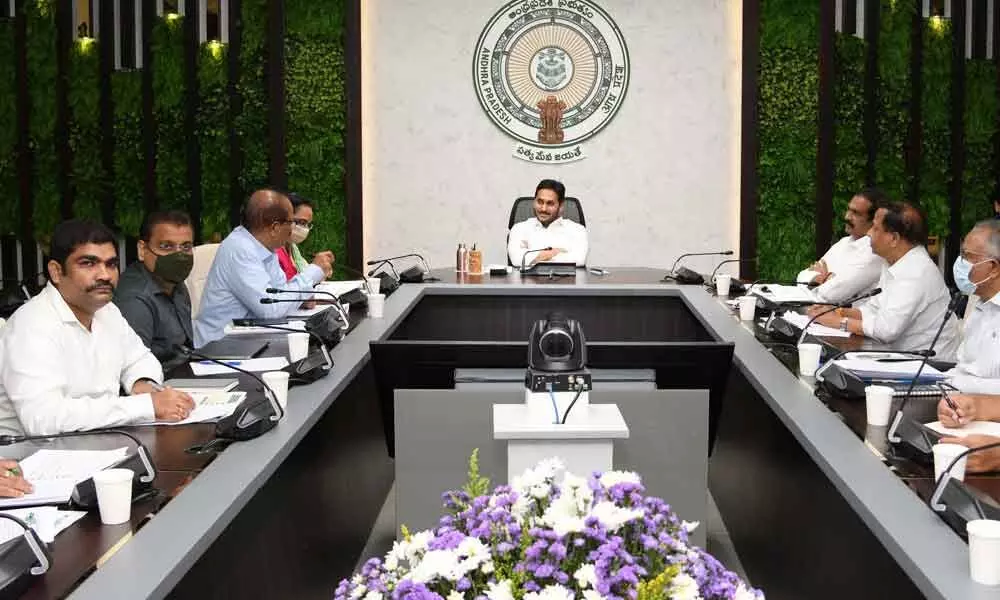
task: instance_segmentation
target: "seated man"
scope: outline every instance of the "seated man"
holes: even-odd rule
[[[143,342],[163,365],[164,370],[168,370],[183,362],[185,358],[175,349],[179,345],[191,346],[193,338],[191,315],[191,300],[184,282],[190,273],[193,265],[193,229],[189,218],[183,211],[151,212],[145,219],[140,229],[140,239],[137,244],[139,260],[128,267],[121,276],[114,299],[122,314]]]
[[[919,350],[928,348],[943,320],[950,302],[950,296],[941,274],[925,249],[927,235],[923,217],[918,209],[905,202],[888,202],[877,209],[874,222],[868,233],[874,253],[886,260],[877,286],[883,291],[860,308],[837,309],[836,313],[829,313],[816,320],[821,324],[868,337],[898,350]],[[955,319],[950,319],[941,334],[934,349],[936,359],[953,361],[959,341],[959,328]],[[814,315],[827,308],[819,306],[810,309],[810,314]]]
[[[289,241],[292,231],[292,204],[285,194],[270,189],[264,189],[253,193],[243,211],[243,224],[232,231],[221,244],[210,269],[201,300],[201,308],[194,325],[195,345],[200,348],[209,342],[225,337],[224,328],[237,318],[282,318],[300,306],[300,302],[261,304],[260,299],[270,296],[264,291],[270,287],[289,290],[308,291],[331,274],[333,266],[333,255],[328,252],[318,254],[303,272],[288,280],[281,268],[276,251]],[[285,295],[284,298],[308,300],[308,295]]]
[[[162,372],[160,363],[142,342],[111,301],[119,277],[116,239],[106,226],[72,219],[55,227],[47,268],[49,282],[41,293],[19,308],[9,321],[0,340],[0,433],[38,435],[93,429],[154,420],[178,421],[187,417],[193,407],[191,396],[169,388],[161,390]],[[120,396],[119,384],[132,395]]]
[[[840,303],[874,288],[880,277],[883,260],[872,252],[871,241],[867,234],[873,222],[877,207],[887,199],[881,191],[875,188],[869,188],[859,192],[851,199],[844,217],[846,235],[834,244],[821,259],[797,276],[799,282],[821,284],[812,290],[816,300],[821,302]]]
[[[956,260],[953,266],[954,279],[959,290],[967,294],[975,294],[979,300],[966,314],[965,337],[958,349],[956,367],[949,372],[951,384],[962,392],[1000,394],[1000,340],[997,335],[1000,330],[1000,220],[990,219],[976,224],[963,240],[961,255]]]
[[[534,204],[535,217],[515,224],[510,231],[508,242],[508,253],[511,263],[520,268],[527,252],[525,264],[529,266],[541,262],[574,263],[578,266],[585,266],[588,252],[588,241],[587,230],[579,224],[561,217],[561,212],[565,198],[565,186],[557,181],[546,179],[540,182],[536,188]],[[532,250],[550,247],[552,249],[529,253]]]

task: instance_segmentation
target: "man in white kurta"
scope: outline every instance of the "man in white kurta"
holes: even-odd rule
[[[927,235],[923,217],[915,207],[905,202],[890,202],[879,208],[869,234],[874,252],[886,261],[878,283],[881,293],[859,308],[840,309],[817,318],[819,323],[873,339],[895,349],[912,351],[928,349],[944,319],[950,303],[950,295],[940,272],[929,256],[924,245]],[[936,360],[954,360],[960,339],[958,321],[951,318],[945,326],[934,348]],[[809,313],[816,314],[826,307],[814,307]]]
[[[867,234],[872,225],[878,204],[885,200],[884,194],[872,187],[858,193],[851,199],[844,217],[846,235],[831,246],[821,259],[799,274],[796,280],[802,283],[813,283],[820,284],[812,290],[815,298],[818,302],[839,303],[874,289],[880,277],[884,261],[872,252],[871,241]]]
[[[156,420],[177,421],[187,417],[193,406],[191,397],[174,389],[160,387],[163,377],[161,365],[128,324],[111,300],[118,277],[118,260],[114,236],[105,226],[81,221],[70,221],[60,224],[53,233],[51,258],[47,266],[50,281],[42,292],[17,310],[0,333],[0,433],[38,435],[102,428]],[[120,395],[119,386],[132,394]]]
[[[565,188],[562,183],[548,179],[540,182],[536,188],[534,207],[535,217],[515,224],[510,230],[508,242],[508,254],[511,264],[519,268],[522,264],[529,266],[541,262],[571,263],[584,267],[589,249],[587,230],[579,224],[560,216],[565,197]]]

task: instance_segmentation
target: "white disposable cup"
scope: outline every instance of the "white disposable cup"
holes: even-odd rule
[[[935,481],[939,481],[943,473],[957,456],[968,449],[967,447],[959,444],[941,443],[932,446],[934,462],[934,473]],[[964,480],[967,457],[963,457],[952,468],[950,473],[952,477],[960,481]]]
[[[967,522],[970,573],[972,580],[980,584],[993,586],[1000,585],[1000,521],[980,519]]]
[[[98,501],[101,522],[106,525],[116,525],[129,521],[131,512],[133,470],[120,468],[114,468],[97,472],[92,476]]]
[[[741,296],[738,301],[740,318],[743,321],[753,321],[756,313],[757,297],[752,295]]]
[[[819,364],[822,352],[822,345],[813,343],[802,343],[798,345],[799,373],[804,376],[814,376]]]
[[[717,295],[722,296],[727,296],[729,295],[732,278],[730,274],[723,273],[716,275],[716,285]]]
[[[284,411],[287,407],[289,373],[284,371],[272,371],[263,373],[262,378],[263,382],[272,390],[278,403]]]
[[[374,318],[382,318],[384,312],[385,294],[373,294],[368,297],[368,316]]]
[[[889,425],[890,413],[894,392],[893,388],[886,386],[868,386],[865,388],[867,417],[867,424],[871,426],[878,426],[883,427]]]
[[[303,332],[301,333],[291,333],[287,334],[287,339],[289,358],[289,362],[295,362],[304,359],[308,354],[310,337],[309,333]]]
[[[378,294],[380,291],[380,287],[381,279],[377,277],[367,277],[366,281],[371,294]]]

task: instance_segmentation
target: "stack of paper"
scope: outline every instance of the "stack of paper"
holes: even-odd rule
[[[92,450],[58,450],[42,449],[19,462],[24,476],[34,487],[33,493],[17,498],[0,499],[0,507],[27,506],[43,504],[62,504],[70,499],[75,484],[90,477],[95,473],[109,467],[127,456],[128,449],[124,447],[119,449],[98,451]]]
[[[281,370],[289,364],[287,358],[283,356],[241,360],[223,360],[224,365],[209,361],[194,361],[190,363],[193,374],[198,377],[207,375],[232,374],[236,372],[231,366],[247,371],[258,372]]]
[[[775,303],[790,302],[811,302],[815,300],[812,293],[806,286],[792,286],[773,284],[759,284],[753,286],[752,293],[760,296]],[[767,292],[761,289],[767,287]]]
[[[246,392],[239,391],[235,392],[195,393],[190,393],[194,401],[195,407],[186,419],[174,422],[162,421],[154,421],[140,424],[165,425],[180,425],[216,421],[231,414],[246,396]]]
[[[849,370],[862,379],[868,380],[872,379],[895,380],[909,380],[913,378],[920,367],[922,361],[918,358],[913,360],[885,358],[859,358],[853,356],[835,361],[836,365],[843,369]],[[924,365],[919,378],[918,382],[931,382],[944,380],[946,376],[931,365]]]
[[[934,421],[924,425],[930,429],[946,436],[955,437],[962,437],[975,434],[985,435],[995,437],[1000,437],[1000,423],[985,421],[974,421],[960,428],[952,428],[946,427],[938,421]]]
[[[363,280],[352,280],[348,281],[324,281],[317,285],[315,289],[338,296],[340,296],[363,286]],[[316,294],[313,299],[321,299],[325,298],[330,299],[324,294]]]
[[[86,511],[63,511],[51,506],[40,506],[36,507],[4,510],[0,512],[19,518],[35,531],[43,542],[52,544],[56,535],[86,515]],[[0,544],[22,535],[22,529],[15,522],[5,519],[0,519]]]
[[[832,328],[815,323],[812,323],[807,330],[809,334],[820,337],[850,337],[850,333],[837,329]],[[802,330],[811,318],[807,315],[788,311],[782,314],[781,318]]]

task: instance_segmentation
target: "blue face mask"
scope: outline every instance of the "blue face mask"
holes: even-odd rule
[[[980,282],[971,282],[970,277],[971,269],[980,264],[990,261],[994,259],[987,259],[974,264],[968,262],[964,257],[960,256],[955,261],[953,265],[953,273],[956,286],[962,293],[969,294],[974,293],[977,287],[991,278],[992,274]]]

